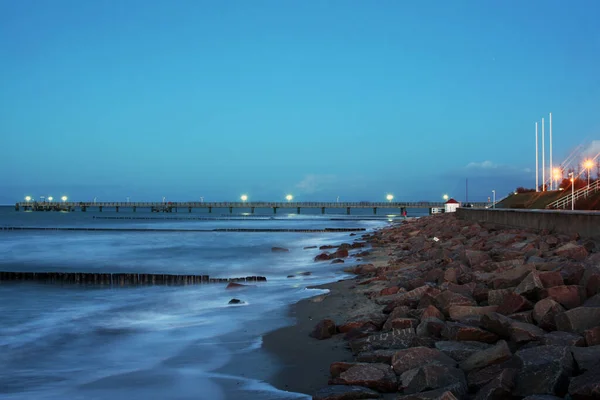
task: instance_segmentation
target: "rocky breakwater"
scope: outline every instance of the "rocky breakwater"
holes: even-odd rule
[[[364,296],[359,308],[345,310],[341,317],[338,309],[330,320],[319,321],[312,335],[315,340],[343,336],[355,362],[335,362],[331,364],[329,385],[314,394],[314,399],[361,399],[381,397],[403,399],[574,399],[600,399],[600,251],[596,243],[574,236],[503,228],[462,221],[450,214],[423,218],[379,231],[367,237],[376,254],[388,257],[387,264],[361,265],[350,270],[358,275],[356,284],[349,289]]]

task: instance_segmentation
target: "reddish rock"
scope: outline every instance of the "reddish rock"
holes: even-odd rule
[[[391,323],[392,329],[401,329],[412,328],[416,328],[418,324],[418,320],[411,318],[398,318],[391,320]]]
[[[539,273],[539,278],[545,288],[549,288],[551,287],[564,285],[563,279],[559,271],[551,271],[547,272],[543,272]]]
[[[451,306],[448,311],[451,319],[456,321],[459,320],[475,316],[480,316],[486,314],[490,312],[495,312],[498,306],[487,306],[483,307],[465,306]]]
[[[409,370],[429,364],[438,364],[452,367],[456,367],[456,361],[449,357],[439,350],[425,347],[414,347],[408,349],[397,351],[392,358],[391,363],[395,373],[399,375]]]
[[[331,338],[336,332],[336,327],[334,321],[327,319],[319,321],[311,333],[310,336],[317,339],[321,340]]]
[[[534,307],[533,313],[533,317],[536,323],[542,328],[546,330],[556,330],[556,324],[555,319],[556,315],[560,313],[565,311],[563,307],[558,303],[550,298],[545,298],[536,303]]]
[[[488,304],[491,305],[501,305],[504,301],[505,296],[513,291],[509,290],[511,289],[499,289],[497,290],[489,290],[488,295]]]
[[[440,389],[449,390],[460,398],[466,394],[467,390],[466,378],[461,370],[443,365],[433,364],[429,364],[421,367],[409,370],[405,372],[400,376],[401,386],[403,393],[408,394],[418,393],[434,389]]]
[[[515,293],[507,293],[504,297],[503,301],[498,308],[497,311],[500,314],[507,315],[522,311],[528,310],[532,308],[532,304],[528,300],[522,296]]]
[[[339,246],[329,245],[323,245],[319,247],[319,250],[324,250],[333,249]]]
[[[398,387],[397,378],[390,366],[386,364],[367,364],[357,363],[341,373],[337,377],[333,377],[330,382],[336,385],[349,385],[366,387],[384,393],[396,392]]]
[[[458,274],[456,269],[454,268],[449,268],[445,271],[444,276],[444,280],[448,282],[458,283],[457,282]]]
[[[367,337],[374,332],[378,331],[378,327],[369,322],[364,324],[360,327],[352,329],[344,335],[344,340],[349,341],[361,338]]]
[[[535,394],[546,394],[562,396],[566,393],[569,381],[568,378],[572,376],[575,367],[573,358],[568,347],[552,346],[538,346],[533,348],[523,349],[516,352],[515,357],[520,363],[521,367],[517,376],[515,389],[512,393],[519,396],[525,396]]]
[[[226,287],[226,289],[235,289],[239,288],[248,287],[248,285],[241,284],[233,282],[230,282]]]
[[[460,363],[460,368],[465,371],[470,371],[486,367],[491,365],[500,363],[512,357],[512,354],[505,340],[500,340],[493,346],[484,350],[475,353]]]
[[[335,385],[330,385],[315,392],[312,398],[314,400],[353,400],[372,399],[376,399],[381,397],[380,393],[364,387],[357,386]]]
[[[508,399],[512,398],[511,393],[514,387],[514,384],[517,372],[517,369],[512,368],[508,368],[502,370],[482,388],[478,392],[474,400],[495,400]]]
[[[454,283],[448,283],[446,289],[453,292],[469,297],[473,297],[474,291],[477,286],[475,282],[469,282],[471,283],[467,283],[459,285]]]
[[[584,267],[578,263],[574,264],[563,265],[560,270],[561,275],[564,281],[564,284],[569,285],[579,285],[583,277],[585,271]]]
[[[474,354],[486,349],[492,347],[492,345],[485,343],[477,342],[473,342],[443,341],[439,341],[435,343],[435,348],[441,351],[456,361],[460,363]]]
[[[331,260],[333,257],[328,253],[325,252],[318,255],[314,258],[314,261],[318,262],[319,261],[324,261]]]
[[[483,251],[467,250],[465,252],[465,256],[468,266],[472,268],[475,268],[487,262],[492,261],[488,253]]]
[[[331,264],[339,264],[344,263],[344,260],[342,259],[337,258],[337,259],[332,260]]]
[[[357,329],[363,327],[364,325],[371,324],[371,321],[367,320],[359,320],[357,321],[351,321],[347,322],[342,325],[338,326],[337,329],[340,333],[346,333],[354,329]]]
[[[465,306],[477,306],[476,302],[472,299],[468,297],[447,290],[442,292],[435,297],[436,307],[441,310],[444,314],[448,315],[449,309],[452,306],[460,305]]]
[[[421,298],[418,303],[417,308],[422,309],[426,308],[430,306],[435,306],[436,302],[435,301],[435,297],[427,293],[425,293]]]
[[[396,294],[399,290],[399,287],[395,286],[391,286],[393,287],[388,287],[381,290],[379,294],[383,296]]]
[[[578,261],[583,261],[589,255],[588,250],[584,246],[573,243],[568,243],[556,249],[555,253],[560,256],[569,258]]]
[[[532,341],[539,341],[543,338],[546,333],[544,330],[532,324],[520,322],[514,322],[510,328],[510,337],[513,342],[518,343],[524,343]]]
[[[366,351],[371,351],[383,349],[393,349],[391,348],[401,349],[410,347],[416,334],[414,329],[395,329],[390,332],[384,332],[368,336],[369,337],[354,340],[349,343],[352,351],[355,354]]]
[[[347,249],[343,248],[340,248],[334,253],[332,255],[333,258],[344,258],[348,257],[349,253]]]
[[[598,321],[600,321],[600,307],[578,307],[556,315],[555,319],[558,330],[571,332],[575,332],[583,334],[584,331],[593,328],[598,325]]]
[[[538,272],[534,270],[526,276],[520,284],[515,288],[514,292],[525,297],[530,298],[536,298],[539,293],[545,288],[539,276]]]
[[[508,317],[518,322],[521,322],[530,324],[534,324],[535,322],[533,318],[533,312],[534,311],[530,310],[529,311],[525,311],[508,315]]]
[[[271,251],[274,252],[289,252],[289,249],[280,247],[272,247]]]
[[[374,363],[380,363],[391,364],[392,357],[398,350],[374,350],[376,351],[358,353],[357,357],[357,361],[361,362]]]
[[[517,286],[531,271],[534,268],[530,265],[521,265],[506,271],[495,273],[495,279],[492,280],[492,285],[493,289],[505,289]]]
[[[442,312],[438,310],[435,306],[431,305],[425,308],[421,314],[420,318],[423,320],[431,317],[436,318],[443,321],[445,320],[445,318]]]
[[[482,316],[481,321],[481,326],[485,329],[498,335],[506,338],[510,337],[510,327],[515,321],[510,318],[500,314],[493,312]]]
[[[559,303],[567,309],[570,309],[578,307],[584,303],[585,299],[585,291],[582,286],[570,285],[564,285],[562,286],[557,286],[549,288],[544,291],[545,296],[551,298]]]
[[[489,332],[477,327],[455,322],[447,322],[442,332],[442,336],[449,340],[462,341],[476,341],[488,343],[494,343],[498,340],[498,336],[496,334]]]
[[[568,392],[573,400],[585,400],[600,399],[600,369],[595,371],[589,371],[571,380],[568,388]]]
[[[589,347],[593,346],[600,345],[600,326],[596,326],[596,327],[584,331],[583,333],[585,340],[587,346]],[[600,323],[600,321],[597,321],[597,323]]]

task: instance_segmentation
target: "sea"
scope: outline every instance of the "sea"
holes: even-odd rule
[[[0,398],[5,400],[38,399],[195,399],[309,399],[308,395],[277,390],[268,383],[281,366],[276,356],[263,350],[262,337],[268,332],[295,323],[289,315],[289,306],[303,299],[327,292],[309,287],[347,278],[342,268],[357,262],[352,256],[343,265],[312,261],[321,250],[307,247],[348,242],[400,219],[398,215],[373,216],[372,210],[352,210],[353,215],[308,213],[297,215],[281,210],[274,216],[271,210],[256,210],[257,214],[229,213],[229,209],[214,209],[210,215],[206,212],[153,213],[145,209],[112,211],[63,212],[17,211],[13,207],[0,207],[0,227],[77,228],[82,230],[0,230],[0,271],[65,272],[111,272],[208,275],[212,278],[266,276],[267,282],[252,282],[240,289],[227,290],[225,283],[179,286],[103,286],[22,282],[0,282]],[[349,232],[284,232],[271,229],[363,228],[351,238]],[[260,229],[260,232],[225,232],[212,230],[226,228]],[[273,252],[272,247],[285,247],[289,252]],[[233,297],[242,300],[242,304],[228,304]],[[409,215],[416,216],[419,210],[409,210]],[[97,231],[82,228],[112,228]]]

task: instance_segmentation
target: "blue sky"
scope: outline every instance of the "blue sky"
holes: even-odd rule
[[[563,160],[575,146],[598,137],[600,89],[600,3],[596,1],[350,1],[158,1],[154,0],[102,1],[0,1],[0,203],[12,203],[28,195],[66,195],[75,200],[162,200],[236,200],[244,192],[253,200],[280,200],[289,192],[299,200],[382,200],[389,191],[399,200],[439,200],[445,192],[463,201],[468,177],[470,200],[485,200],[493,190],[503,194],[520,185],[534,186],[534,122],[553,112],[554,160]]]

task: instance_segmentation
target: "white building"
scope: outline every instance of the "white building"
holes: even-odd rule
[[[456,212],[456,210],[459,206],[460,208],[460,203],[454,199],[452,198],[450,198],[445,204],[445,211],[446,213],[451,212]]]

